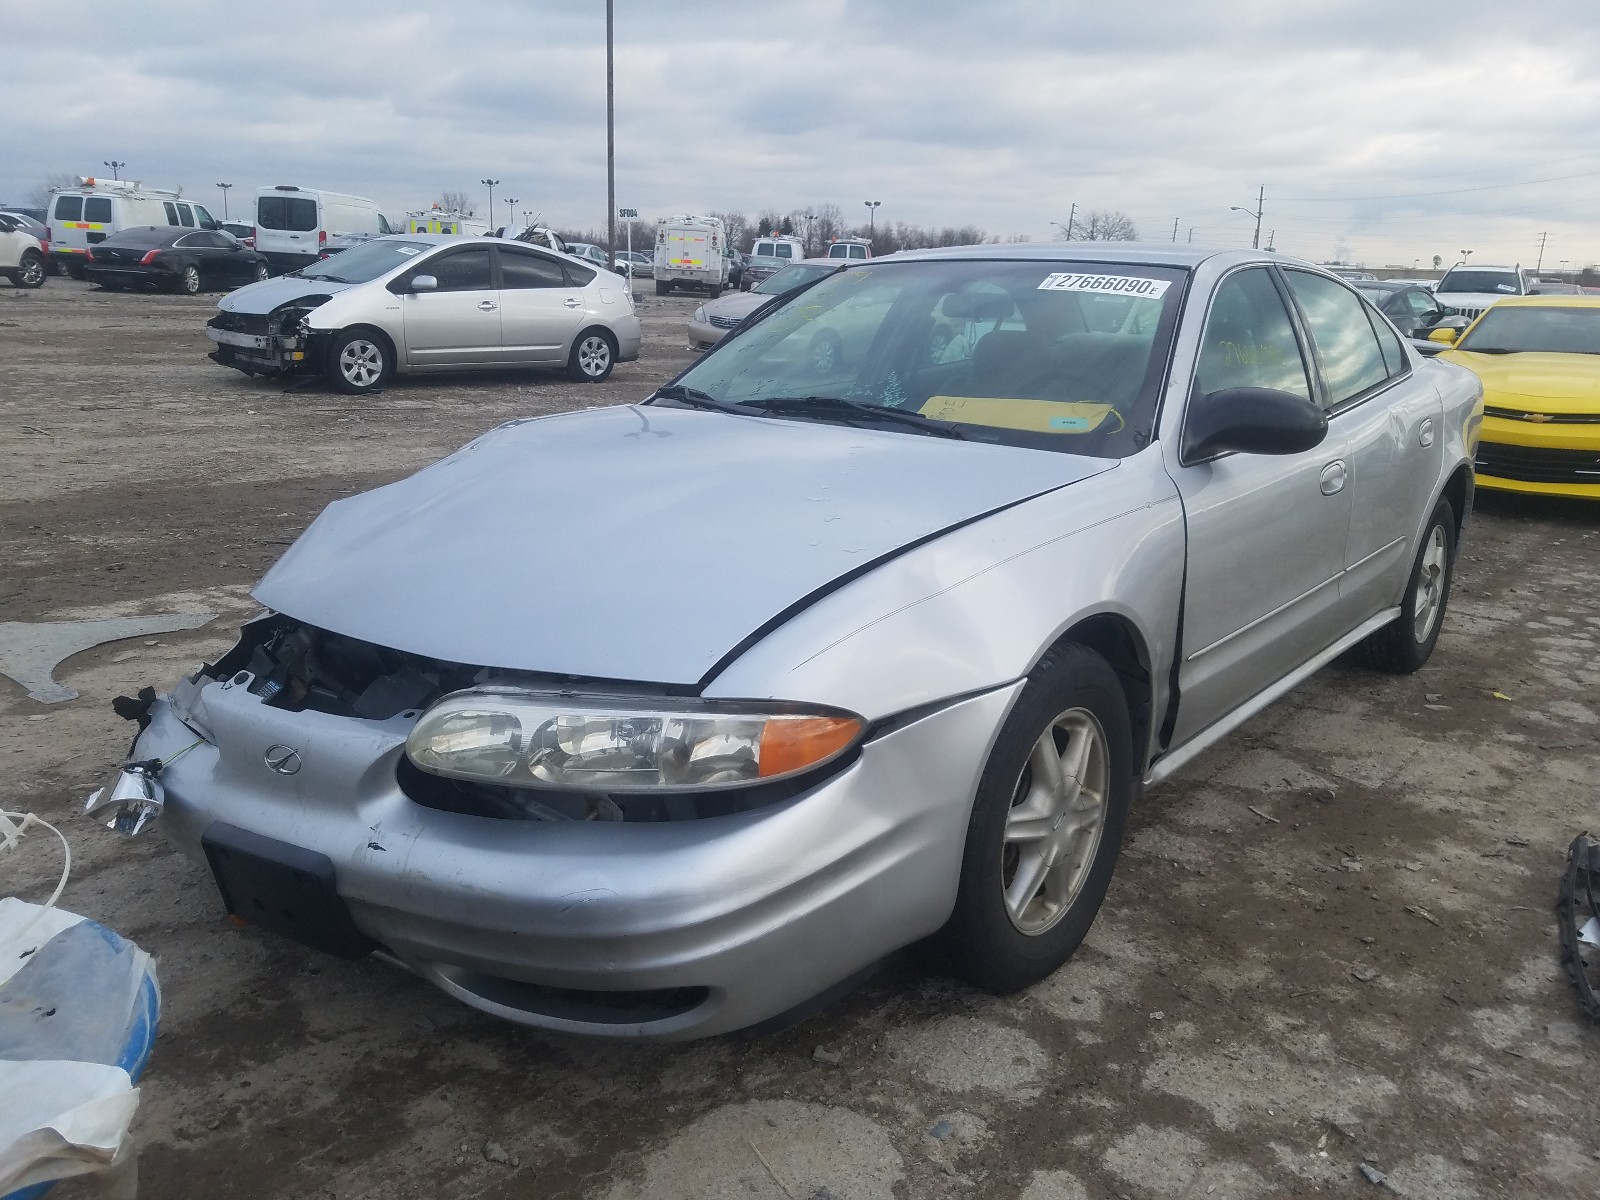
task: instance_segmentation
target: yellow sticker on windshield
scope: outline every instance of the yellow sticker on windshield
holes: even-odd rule
[[[1086,402],[1061,402],[1024,398],[932,396],[918,409],[923,416],[945,421],[1043,433],[1086,433],[1099,428],[1115,411],[1111,405]]]

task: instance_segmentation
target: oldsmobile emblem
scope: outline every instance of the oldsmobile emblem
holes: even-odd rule
[[[284,776],[292,776],[302,768],[302,759],[299,751],[286,745],[276,744],[271,746],[265,751],[264,758],[265,765],[274,772]]]

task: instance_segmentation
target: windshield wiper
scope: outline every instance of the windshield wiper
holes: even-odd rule
[[[897,424],[925,435],[967,440],[967,435],[953,425],[911,411],[874,405],[839,397],[815,395],[799,396],[759,397],[748,402],[749,406],[773,413],[812,416],[835,416],[851,421],[862,420]]]
[[[682,385],[673,384],[658,388],[650,399],[660,398],[677,402],[691,407],[743,416],[761,416],[765,414],[739,404],[722,400],[703,391]]]
[[[1460,347],[1467,352],[1494,355],[1504,355],[1523,352],[1521,351],[1499,347],[1487,347],[1469,346],[1471,347]]]

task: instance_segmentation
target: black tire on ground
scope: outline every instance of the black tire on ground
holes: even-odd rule
[[[24,289],[34,289],[43,285],[47,273],[42,255],[37,250],[27,250],[21,255],[17,270],[10,276],[14,285]]]
[[[655,294],[658,296],[664,296],[669,294],[672,289],[672,284],[667,281],[655,281]]]
[[[119,282],[97,281],[97,286],[102,290],[110,292],[118,292],[123,291],[126,285]]]
[[[579,383],[598,383],[604,381],[610,374],[615,364],[618,351],[613,335],[602,329],[592,328],[582,332],[574,342],[569,358],[567,372],[569,378]]]
[[[69,260],[64,263],[63,269],[74,280],[82,281],[86,278],[84,267],[81,263]]]
[[[1103,901],[1117,861],[1136,777],[1127,699],[1113,668],[1093,650],[1070,644],[1049,652],[1034,670],[1000,732],[979,783],[967,833],[956,904],[952,916],[928,947],[947,970],[977,986],[1000,994],[1015,991],[1045,978],[1068,960],[1085,937]],[[1027,886],[1033,861],[1049,863],[1034,891]],[[1043,756],[1054,753],[1059,782],[1052,788]],[[1080,753],[1075,791],[1069,766]],[[1056,812],[1042,796],[1058,796],[1061,812]]]
[[[710,286],[709,293],[711,299],[716,299],[720,297],[724,289],[722,284],[720,284]]]
[[[1397,619],[1370,635],[1361,645],[1361,654],[1368,666],[1391,674],[1408,674],[1417,671],[1428,661],[1437,643],[1445,619],[1452,582],[1456,547],[1456,524],[1454,510],[1447,500],[1438,502],[1423,533]]]
[[[256,266],[253,276],[254,282],[261,282],[267,280],[270,275],[268,268],[264,262]]]
[[[367,394],[380,389],[393,370],[392,353],[386,340],[371,330],[358,327],[343,331],[334,337],[328,349],[324,367],[327,378],[336,389],[347,394]]]
[[[199,270],[197,266],[191,265],[184,268],[176,283],[176,289],[182,294],[191,296],[198,295],[201,290],[201,279]]]

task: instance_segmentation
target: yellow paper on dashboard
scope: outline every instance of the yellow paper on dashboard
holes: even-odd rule
[[[1062,402],[1025,398],[978,397],[936,395],[929,398],[918,411],[924,416],[944,421],[1042,433],[1085,433],[1095,431],[1110,417],[1115,417],[1115,410],[1111,405],[1087,402]]]

